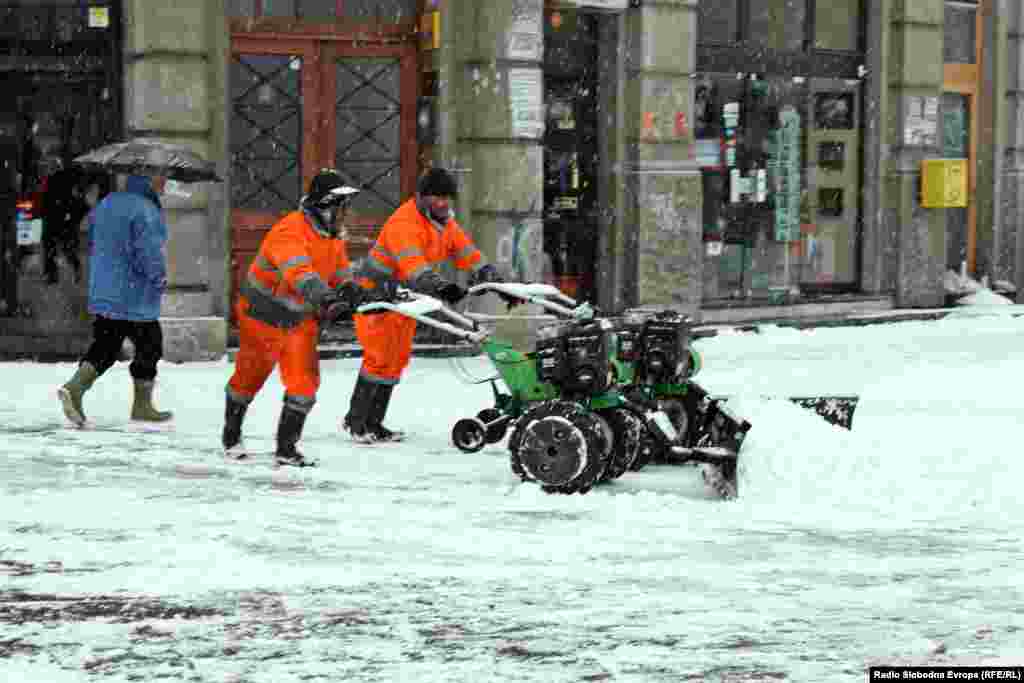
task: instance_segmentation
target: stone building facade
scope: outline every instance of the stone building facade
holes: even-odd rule
[[[457,212],[483,249],[518,279],[546,280],[613,311],[633,307],[675,307],[709,321],[871,309],[938,307],[948,302],[942,276],[949,270],[1020,287],[1024,282],[1024,240],[1018,239],[1022,216],[1022,8],[1015,0],[948,2],[941,0],[340,0],[185,0],[171,4],[126,0],[110,10],[121,23],[122,132],[185,141],[216,162],[228,182],[195,186],[187,195],[169,198],[171,284],[165,307],[169,358],[216,358],[229,342],[235,284],[273,218],[296,203],[306,182],[321,166],[335,166],[367,190],[350,228],[351,250],[358,260],[390,209],[412,192],[416,175],[428,164],[446,165],[461,179]],[[922,161],[965,158],[969,205],[946,208],[922,207]],[[0,323],[24,337],[32,326],[5,318]]]

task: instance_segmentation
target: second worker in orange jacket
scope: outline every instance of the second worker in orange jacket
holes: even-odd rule
[[[457,195],[457,185],[452,175],[444,169],[434,167],[419,180],[416,196],[402,204],[385,223],[355,282],[365,290],[364,300],[380,299],[399,285],[438,298],[453,306],[465,297],[466,289],[443,278],[434,268],[449,259],[459,270],[472,271],[471,283],[501,281],[495,267],[485,262],[479,250],[452,216],[449,202]],[[363,349],[363,360],[343,426],[356,441],[366,443],[402,440],[404,433],[386,428],[382,425],[392,393],[410,359],[416,325],[416,321],[395,312],[354,315],[357,338]]]

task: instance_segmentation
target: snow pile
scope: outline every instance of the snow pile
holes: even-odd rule
[[[1016,293],[1016,288],[1012,283],[1002,280],[995,281],[990,288],[987,275],[980,282],[967,275],[964,268],[959,274],[950,269],[945,272],[943,280],[943,285],[947,294],[956,298],[955,305],[960,306],[987,306],[1013,304]]]

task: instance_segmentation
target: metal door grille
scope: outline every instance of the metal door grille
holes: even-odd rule
[[[401,115],[400,60],[396,58],[345,58],[337,62],[336,75],[337,98],[335,103],[336,131],[335,162],[338,170],[363,191],[356,199],[354,208],[358,213],[371,214],[387,213],[397,208],[401,199]]]
[[[232,111],[230,140],[232,172],[232,208],[266,211],[286,211],[296,207],[302,192],[302,171],[301,167],[303,131],[301,75],[302,61],[299,57],[275,55],[234,55],[231,71],[231,89]]]

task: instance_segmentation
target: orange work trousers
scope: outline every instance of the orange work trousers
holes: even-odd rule
[[[258,393],[277,364],[287,396],[315,400],[320,383],[319,360],[317,345],[319,334],[318,321],[312,318],[305,320],[294,328],[282,329],[249,317],[240,304],[237,309],[237,318],[239,322],[239,350],[235,360],[235,370],[229,382],[231,390],[244,397],[252,398]]]
[[[416,327],[416,321],[397,313],[386,312],[374,314],[358,314],[354,316],[355,328],[357,338],[363,350],[363,356],[360,374],[370,380],[383,384],[397,384],[405,367],[409,364]]]

